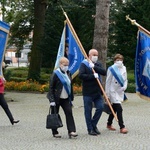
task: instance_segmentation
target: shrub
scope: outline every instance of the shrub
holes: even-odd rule
[[[133,93],[137,92],[136,91],[135,83],[128,83],[128,86],[126,92]]]
[[[14,77],[10,77],[10,81],[20,82],[24,82],[28,79],[24,78]]]
[[[77,84],[73,84],[73,90],[74,94],[81,94],[82,90],[82,87]]]
[[[8,70],[4,72],[5,79],[8,81],[10,81],[10,77],[11,79],[12,74],[11,70]]]
[[[29,81],[31,80],[25,80],[27,79],[28,69],[27,67],[18,67],[20,68],[16,68],[6,69],[4,73],[5,78],[7,81],[5,85],[5,89],[7,90],[22,91],[37,91],[42,93],[44,92],[48,92],[49,88],[49,81],[51,73],[51,69],[42,68],[41,71],[41,77],[39,81],[40,82]],[[126,92],[134,93],[135,91],[135,83],[134,72],[133,70],[129,70],[127,71],[128,79],[128,86]],[[81,84],[81,80],[77,77],[73,79],[73,89],[75,94],[80,94],[82,91]]]
[[[22,82],[17,82],[13,81],[7,82],[5,84],[5,89],[9,91],[27,91],[31,92],[36,91],[41,93],[48,92],[49,88],[49,83],[43,84],[42,85],[37,82],[33,82],[29,80],[28,81]],[[81,86],[74,84],[73,86],[73,90],[75,94],[80,94],[82,90]]]
[[[42,93],[47,92],[48,92],[49,86],[48,84],[44,84],[42,85],[37,82],[32,82],[28,80],[29,81],[21,82],[14,82],[16,81],[6,82],[5,85],[5,89],[7,90],[22,91],[37,91]]]

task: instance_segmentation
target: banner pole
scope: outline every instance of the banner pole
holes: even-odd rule
[[[126,20],[129,20],[130,21],[132,25],[136,25],[138,28],[146,33],[150,36],[150,32],[146,29],[137,23],[136,20],[132,20],[129,16],[130,15],[126,15]]]
[[[65,13],[62,7],[61,8],[66,18],[66,20],[72,31],[77,41],[81,48],[83,54],[88,61],[89,63],[91,61],[88,57],[79,39],[70,21],[66,13],[66,11]],[[103,88],[101,83],[100,83],[99,79],[96,78],[97,81],[100,88],[101,89],[105,99],[107,103],[110,108],[111,111],[114,116],[114,117],[118,123],[118,119],[116,114],[113,109],[111,104]],[[93,73],[96,73],[94,69],[92,68]]]

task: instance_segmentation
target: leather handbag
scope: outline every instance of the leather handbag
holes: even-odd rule
[[[49,129],[56,129],[62,127],[63,127],[62,121],[60,116],[57,112],[56,114],[56,106],[54,106],[54,114],[50,113],[51,109],[51,105],[49,109],[49,114],[47,115],[46,122],[46,128]]]
[[[112,114],[111,110],[108,104],[106,103],[104,103],[104,107],[103,112],[107,113],[108,114]]]

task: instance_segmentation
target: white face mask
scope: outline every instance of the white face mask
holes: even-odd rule
[[[122,67],[123,66],[123,62],[121,61],[116,61],[115,64],[117,67]]]
[[[62,71],[66,72],[68,70],[68,66],[63,66],[61,67]]]
[[[91,58],[92,62],[96,63],[98,59],[98,56],[92,56]]]

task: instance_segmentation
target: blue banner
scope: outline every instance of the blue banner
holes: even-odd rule
[[[0,65],[1,69],[0,70],[0,76],[3,76],[2,67],[3,59],[5,51],[7,40],[10,27],[9,25],[4,22],[0,21]]]
[[[58,63],[60,58],[63,56],[67,57],[69,60],[69,70],[71,73],[73,78],[78,74],[78,70],[82,61],[83,61],[84,57],[82,53],[81,49],[77,42],[77,40],[71,30],[69,25],[66,23],[64,28],[63,31],[59,47],[58,51],[57,58],[55,65],[55,69],[58,68]]]
[[[54,69],[57,69],[59,66],[59,62],[60,58],[64,56],[65,50],[65,29],[66,31],[65,26],[62,33],[61,40],[59,46],[56,60]]]
[[[135,64],[135,73],[136,87],[136,91],[142,99],[150,100],[150,36],[149,36],[145,33],[139,30],[138,34],[138,38],[136,51]]]

